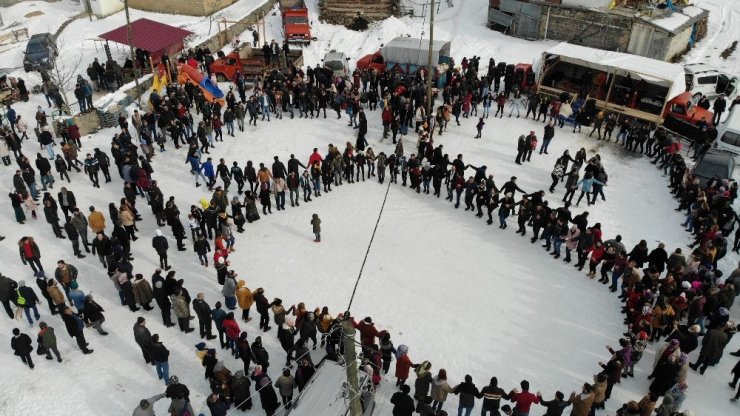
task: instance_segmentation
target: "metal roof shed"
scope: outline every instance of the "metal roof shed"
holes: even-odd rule
[[[151,57],[155,61],[164,54],[172,55],[180,51],[184,48],[184,39],[191,35],[192,32],[148,19],[142,18],[131,23],[131,30],[133,47],[141,49],[150,53]],[[100,35],[100,38],[125,45],[129,45],[127,25],[124,25],[118,28]]]
[[[387,62],[409,64],[419,66],[427,66],[429,57],[429,40],[416,38],[402,37],[397,37],[386,44],[383,48],[382,52],[383,56]],[[432,56],[432,61],[436,64],[445,63],[449,63],[450,53],[450,41],[437,41],[433,41]]]

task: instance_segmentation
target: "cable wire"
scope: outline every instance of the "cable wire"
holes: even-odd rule
[[[381,207],[370,240],[363,260],[360,269],[358,276],[355,283],[346,311],[350,311],[363,271],[366,263],[377,231],[387,200],[390,188],[391,181],[389,180]]]

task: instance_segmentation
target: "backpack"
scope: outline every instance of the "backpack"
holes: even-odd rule
[[[27,302],[27,300],[23,297],[18,289],[16,289],[17,296],[16,303],[19,306],[25,306]]]
[[[538,141],[536,137],[532,137],[530,143],[530,149],[532,150],[536,150]]]

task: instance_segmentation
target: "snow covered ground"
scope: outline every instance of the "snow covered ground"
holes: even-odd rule
[[[389,330],[396,345],[407,344],[413,361],[430,360],[435,371],[446,367],[452,385],[470,373],[480,388],[495,374],[507,390],[525,378],[548,399],[558,390],[569,393],[598,372],[597,362],[609,359],[605,344],[615,345],[623,330],[617,298],[571,266],[550,257],[539,246],[513,233],[514,218],[506,231],[432,196],[417,194],[393,184],[351,311],[359,319],[371,315],[380,328]],[[8,204],[1,212],[3,273],[34,286],[31,270],[18,261],[16,243],[22,235],[33,235],[38,241],[47,273],[52,274],[56,260],[64,258],[79,268],[81,290],[93,293],[106,311],[108,338],[87,330],[92,356],[82,355],[58,318],[49,316],[47,305],[39,307],[44,320],[56,328],[63,364],[35,358],[38,367],[31,372],[6,350],[0,356],[0,365],[11,372],[0,380],[2,414],[35,415],[56,408],[59,415],[129,414],[139,400],[164,390],[153,368],[143,363],[131,329],[137,315],[146,316],[152,333],[158,333],[170,352],[170,372],[189,386],[194,407],[208,414],[204,401],[209,389],[193,351],[198,337],[162,327],[158,310],[133,314],[119,305],[116,291],[95,258],[75,259],[68,241],[54,239],[43,217],[19,227]],[[368,181],[339,187],[312,202],[264,217],[237,236],[236,251],[229,260],[251,289],[264,286],[267,298],[280,297],[289,305],[303,301],[310,307],[327,305],[334,314],[345,310],[387,187]],[[517,118],[488,119],[481,140],[474,140],[476,119],[466,119],[435,139],[451,156],[461,153],[468,164],[489,166],[499,186],[515,174],[524,191],[546,190],[554,160],[566,149],[586,148],[590,157],[599,152],[610,178],[605,201],[589,209],[592,221],[602,222],[605,237],[623,234],[628,249],[645,237],[652,248],[663,240],[670,251],[690,243],[666,187],[666,180],[647,160],[564,129],[558,129],[548,155],[533,155],[532,164],[514,165],[516,137],[533,129],[541,137],[543,124]],[[327,120],[271,120],[217,144],[210,157],[270,164],[275,154],[285,161],[292,152],[305,163],[312,149],[355,140],[356,132],[329,112]],[[456,59],[475,54],[515,62],[533,60],[549,44],[508,38],[485,28],[484,0],[442,5],[437,34],[449,36]],[[319,40],[306,49],[308,64],[314,65],[328,48],[341,50],[356,59],[400,34],[419,35],[422,19],[393,18],[362,35],[315,22],[314,31]],[[700,415],[731,415],[738,411],[727,399],[733,394],[726,383],[735,359],[725,358],[703,376],[689,372],[689,396],[684,406]],[[182,212],[210,193],[195,187],[182,153],[170,147],[154,161],[155,177],[166,196],[173,195]],[[194,253],[170,251],[171,262],[192,295],[202,291],[211,305],[222,299],[213,269],[200,266]],[[73,174],[72,184],[56,182],[53,196],[61,185],[74,191],[81,207],[95,205],[107,215],[106,204],[120,200],[122,182],[114,172],[113,182],[94,192],[84,174]],[[155,224],[144,200],[137,201],[143,217],[138,241],[133,243],[134,271],[149,277],[158,264],[150,243]],[[635,377],[616,386],[605,415],[627,400],[638,400],[646,393],[654,344],[637,367]],[[261,334],[255,320],[242,326],[251,339],[260,334],[273,362],[269,375],[275,380],[284,356],[274,333]],[[369,142],[376,152],[394,149],[389,141],[380,142],[380,112],[369,113]],[[389,397],[394,392],[392,371],[377,391],[378,415],[390,414]],[[113,130],[105,130],[83,140],[83,154],[98,146],[107,152]],[[36,329],[4,318],[0,318],[0,335],[7,340],[14,325],[35,337]],[[313,243],[309,220],[314,212],[322,217],[322,244]],[[713,32],[701,46],[715,57],[726,38]],[[32,95],[32,101],[19,109],[26,119],[32,116],[30,109],[43,103],[43,97]],[[1,167],[0,180],[9,185],[15,167]],[[241,362],[218,352],[232,372],[241,368]],[[733,254],[722,261],[721,268],[728,273],[739,259]],[[740,9],[740,3],[721,10],[724,21]],[[73,34],[90,23],[79,20],[64,31]],[[560,187],[547,198],[556,207],[564,191]],[[164,399],[155,406],[158,415],[167,413]],[[737,336],[725,351],[736,351],[740,346]],[[453,395],[444,408],[449,411],[458,406]],[[262,414],[258,397],[250,414]],[[275,17],[268,18],[268,30],[276,30]],[[406,154],[411,153],[416,139],[406,142]],[[174,246],[168,227],[162,230]],[[702,3],[725,4],[719,0],[707,0]],[[583,205],[572,210],[576,214],[587,208]],[[731,318],[740,320],[737,306]],[[33,143],[24,147],[33,156]],[[317,350],[312,355],[316,363],[321,355]],[[102,33],[102,26],[88,33]]]

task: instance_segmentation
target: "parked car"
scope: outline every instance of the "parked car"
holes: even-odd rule
[[[337,52],[334,50],[326,53],[324,57],[323,62],[324,67],[330,69],[335,77],[344,77],[350,75],[350,70],[348,64],[349,58],[342,52]]]
[[[718,132],[716,145],[720,150],[724,150],[740,156],[740,106],[735,106],[730,113],[725,122],[721,124],[717,129]]]
[[[734,155],[728,152],[716,149],[709,149],[694,166],[693,171],[694,175],[700,180],[702,187],[706,186],[710,179],[716,178],[723,179],[732,179],[736,163]]]
[[[738,85],[740,81],[738,77],[720,71],[702,63],[688,64],[685,67],[687,89],[695,95],[705,95],[711,99],[723,94],[731,101],[738,93]]]
[[[57,54],[57,47],[53,37],[50,33],[34,34],[28,41],[23,62],[24,70],[28,72],[35,70],[49,70],[53,68]]]

